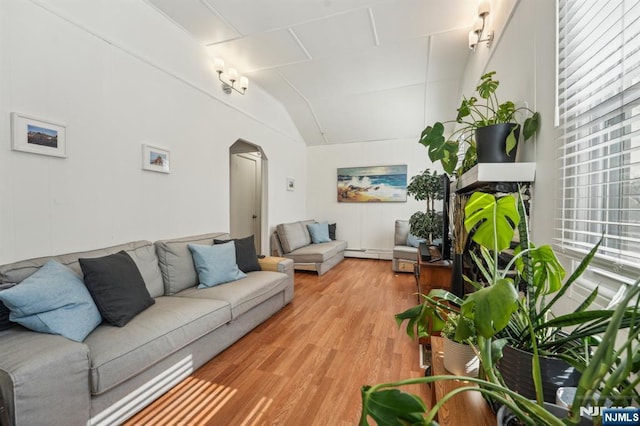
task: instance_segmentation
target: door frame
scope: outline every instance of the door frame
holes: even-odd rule
[[[243,139],[237,139],[229,148],[229,214],[230,218],[229,227],[231,231],[231,221],[234,219],[231,213],[234,200],[233,194],[231,190],[232,184],[232,172],[231,165],[233,156],[240,154],[250,154],[260,159],[260,172],[258,188],[257,207],[257,231],[254,236],[257,253],[269,255],[268,220],[268,159],[261,146]]]

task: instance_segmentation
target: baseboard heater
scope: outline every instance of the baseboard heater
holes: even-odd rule
[[[388,260],[392,260],[392,251],[390,250],[375,249],[357,248],[346,248],[345,251],[345,257],[360,258],[373,259]]]

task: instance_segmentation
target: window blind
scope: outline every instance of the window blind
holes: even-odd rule
[[[558,142],[558,165],[560,172],[558,190],[558,210],[556,216],[556,244],[561,252],[583,256],[603,237],[603,241],[594,265],[617,274],[637,277],[640,270],[640,0],[558,0],[558,111],[559,115]]]

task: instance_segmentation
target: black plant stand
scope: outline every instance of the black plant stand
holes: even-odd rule
[[[451,293],[463,299],[465,293],[463,276],[464,270],[464,254],[454,254],[453,259],[452,271],[451,276]]]

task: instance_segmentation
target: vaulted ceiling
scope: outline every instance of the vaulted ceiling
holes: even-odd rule
[[[285,106],[307,144],[314,145],[418,138],[426,123],[441,119],[455,109],[464,68],[471,52],[467,47],[467,35],[472,25],[477,5],[476,0],[147,0],[169,19],[183,28],[206,47],[212,59],[218,57],[260,86]]]

